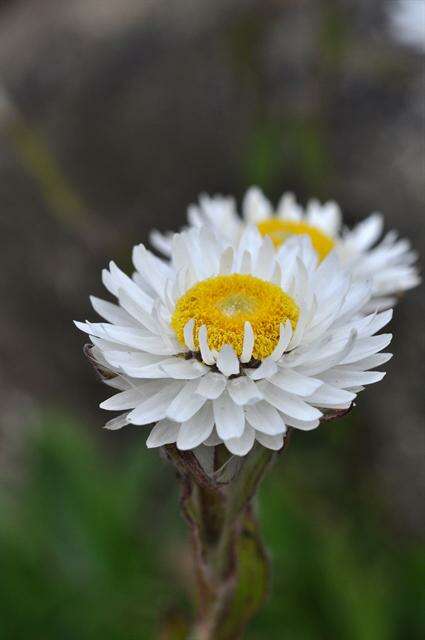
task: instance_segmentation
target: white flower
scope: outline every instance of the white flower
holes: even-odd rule
[[[390,30],[393,38],[402,44],[410,46],[416,49],[422,54],[425,50],[425,0],[397,0],[388,4],[388,9],[390,24]]]
[[[242,456],[249,452],[255,441],[270,449],[281,449],[288,426],[303,430],[313,430],[329,412],[348,409],[365,385],[379,381],[385,374],[373,370],[390,359],[390,354],[378,353],[390,343],[391,334],[375,335],[391,318],[391,312],[358,316],[370,296],[369,285],[352,281],[341,268],[334,251],[319,263],[309,238],[299,237],[286,242],[278,258],[270,238],[261,236],[256,227],[247,227],[236,247],[227,246],[206,227],[175,235],[172,242],[171,262],[167,264],[140,245],[133,249],[134,275],[130,279],[113,262],[103,273],[103,283],[119,304],[92,298],[93,308],[107,321],[100,323],[76,323],[92,340],[91,356],[104,373],[105,383],[120,391],[100,405],[103,409],[124,412],[105,426],[112,430],[128,424],[149,425],[156,422],[147,441],[148,448],[174,443],[182,450],[223,443],[231,453]]]
[[[188,223],[196,228],[206,224],[230,242],[237,243],[247,223],[256,225],[262,234],[270,236],[278,252],[290,236],[304,234],[309,236],[318,255],[321,260],[334,248],[344,266],[351,271],[355,280],[372,282],[371,300],[364,312],[392,307],[396,302],[399,294],[417,285],[421,282],[414,264],[417,258],[408,240],[398,238],[395,231],[390,231],[380,240],[383,230],[383,216],[375,212],[350,230],[344,227],[340,207],[333,201],[322,204],[316,200],[311,200],[305,209],[299,204],[291,193],[285,193],[275,209],[269,201],[258,188],[253,187],[246,192],[242,207],[242,218],[238,215],[234,199],[220,196],[211,197],[204,195],[200,197],[199,205],[190,205],[188,212]],[[165,255],[171,255],[171,234],[163,235],[155,230],[151,236],[152,244]]]

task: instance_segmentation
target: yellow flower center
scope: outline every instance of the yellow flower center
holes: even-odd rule
[[[299,222],[287,220],[283,220],[278,218],[271,218],[259,223],[257,226],[260,232],[264,236],[269,236],[276,247],[280,247],[287,239],[293,235],[309,235],[313,246],[318,255],[322,261],[335,246],[334,240],[319,229],[304,222]]]
[[[196,349],[199,349],[198,331],[202,325],[206,325],[208,333],[208,346],[218,351],[226,344],[230,344],[239,357],[242,352],[244,333],[244,323],[247,321],[251,323],[255,339],[252,357],[261,361],[271,354],[279,341],[280,333],[280,325],[289,319],[294,330],[298,320],[299,313],[298,304],[278,286],[251,275],[232,274],[213,277],[200,282],[193,286],[178,300],[171,320],[171,324],[180,342],[184,344],[184,328],[189,320],[194,319],[194,340]]]

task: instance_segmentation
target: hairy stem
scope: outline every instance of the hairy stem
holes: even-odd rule
[[[268,559],[261,540],[258,523],[254,515],[252,503],[259,485],[276,454],[261,447],[257,447],[245,459],[236,477],[226,485],[218,485],[197,482],[194,475],[186,475],[184,496],[182,501],[184,512],[191,528],[198,586],[198,617],[190,640],[236,640],[241,637],[246,626],[261,606],[268,592],[269,572]]]

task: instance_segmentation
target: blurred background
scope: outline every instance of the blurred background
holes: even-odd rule
[[[176,229],[185,222],[185,209],[201,192],[235,194],[239,202],[247,185],[258,184],[276,201],[283,190],[294,190],[303,202],[311,196],[338,200],[351,224],[377,209],[384,212],[388,226],[411,238],[416,249],[423,249],[425,166],[425,2],[421,0],[270,0],[0,0],[0,568],[0,639],[55,640],[164,640],[184,638],[190,610],[191,570],[185,528],[179,517],[177,488],[172,469],[145,448],[146,429],[140,427],[112,433],[100,430],[107,416],[97,406],[108,395],[81,354],[85,338],[72,326],[72,319],[95,319],[87,298],[90,293],[104,297],[99,274],[110,258],[129,271],[132,245],[146,240],[150,228]],[[425,636],[423,365],[424,359],[424,297],[420,289],[408,293],[395,312],[393,358],[384,381],[363,393],[350,417],[310,433],[295,433],[290,447],[263,486],[260,508],[274,569],[270,598],[246,635],[248,639],[414,640]]]

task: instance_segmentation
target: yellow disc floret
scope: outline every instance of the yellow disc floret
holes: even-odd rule
[[[318,255],[320,260],[323,260],[334,247],[334,240],[319,229],[304,222],[300,222],[275,218],[271,218],[261,222],[257,225],[260,232],[263,236],[269,236],[276,247],[280,247],[291,235],[309,235],[313,246]]]
[[[278,286],[251,275],[232,274],[213,277],[200,282],[189,289],[177,302],[171,321],[172,326],[180,342],[184,345],[184,328],[189,320],[194,319],[194,340],[196,349],[199,349],[198,332],[201,325],[206,325],[208,334],[208,346],[218,351],[226,344],[230,344],[239,357],[242,352],[245,322],[250,322],[254,333],[253,359],[261,360],[270,355],[279,341],[281,324],[289,319],[294,330],[298,320],[299,313],[298,304]]]

